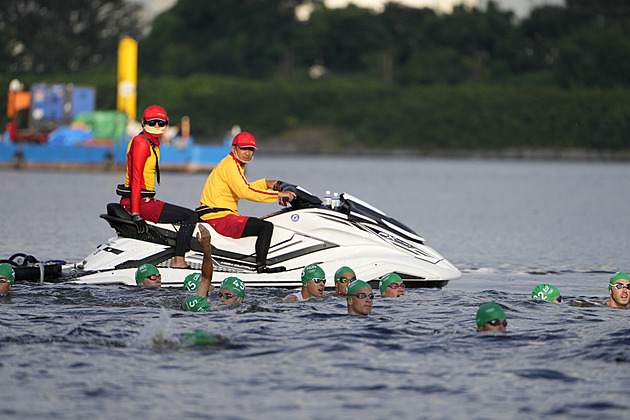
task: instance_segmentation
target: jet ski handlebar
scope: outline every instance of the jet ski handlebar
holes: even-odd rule
[[[313,206],[322,204],[321,199],[299,186],[282,181],[278,182],[278,191],[290,191],[296,194],[296,198],[291,201],[290,204],[292,208],[299,209]]]

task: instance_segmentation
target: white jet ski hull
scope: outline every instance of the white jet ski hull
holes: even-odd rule
[[[366,203],[347,194],[342,194],[342,207],[334,210],[324,206],[316,197],[308,195],[310,201],[265,217],[275,225],[268,257],[268,266],[286,266],[286,271],[270,274],[258,274],[255,269],[255,237],[232,239],[218,234],[207,223],[203,224],[211,232],[213,251],[213,284],[218,286],[225,277],[237,276],[249,287],[301,287],[301,270],[308,264],[317,263],[325,270],[329,287],[334,286],[334,273],[341,266],[352,267],[358,278],[369,282],[373,287],[377,287],[378,279],[386,273],[397,272],[409,287],[441,287],[461,277],[460,271],[442,256],[424,243],[424,239],[408,228]],[[130,220],[125,221],[126,213],[117,208],[118,204],[109,204],[108,215],[101,215],[118,231],[118,236],[101,245],[80,264],[66,268],[66,273],[74,277],[73,282],[89,284],[120,284],[135,285],[135,268],[146,262],[156,265],[162,276],[162,286],[181,287],[186,275],[200,271],[203,253],[195,238],[191,242],[191,250],[186,253],[186,260],[192,270],[169,268],[174,252],[174,241],[177,225],[149,223],[153,234],[151,238],[137,238]]]

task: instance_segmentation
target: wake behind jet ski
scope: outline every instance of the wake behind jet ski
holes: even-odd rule
[[[450,281],[461,277],[461,272],[437,252],[425,244],[425,240],[408,227],[388,216],[382,211],[347,193],[340,194],[340,205],[336,208],[325,206],[320,199],[299,186],[286,184],[282,187],[296,192],[296,198],[286,208],[262,218],[274,224],[272,240],[267,260],[269,267],[284,266],[286,271],[275,273],[257,273],[253,237],[234,239],[220,235],[204,222],[212,236],[214,283],[218,285],[227,276],[237,276],[249,287],[267,286],[276,287],[301,287],[300,272],[308,264],[317,263],[324,269],[331,281],[334,271],[344,265],[352,267],[359,278],[369,282],[373,287],[377,287],[378,279],[386,273],[395,272],[404,280],[407,287],[442,287]],[[191,266],[191,270],[170,268],[178,225],[149,223],[148,233],[138,234],[129,213],[116,203],[109,203],[106,214],[101,215],[117,233],[116,237],[101,245],[81,263],[66,269],[66,273],[75,277],[74,282],[93,284],[135,284],[134,274],[137,267],[144,263],[156,264],[162,275],[162,286],[182,286],[184,278],[189,274],[200,270],[203,254],[202,249],[193,236],[186,260]]]

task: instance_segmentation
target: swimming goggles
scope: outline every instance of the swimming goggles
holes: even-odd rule
[[[359,293],[355,293],[357,294],[350,295],[356,297],[359,299],[364,299],[368,297],[372,300],[374,299],[374,294]]]
[[[157,119],[147,120],[146,123],[147,125],[152,126],[158,125],[160,127],[165,127],[163,126],[167,125],[168,121]]]
[[[499,319],[494,319],[487,322],[487,323],[493,326],[497,326],[501,324],[505,327],[508,325],[507,319],[502,321]]]
[[[620,289],[625,288],[629,290],[630,290],[630,283],[628,284],[625,284],[617,283],[612,285],[612,287],[613,287],[620,290]]]
[[[350,278],[340,277],[337,281],[341,283],[348,283],[352,281],[356,280],[356,277]]]
[[[155,274],[147,277],[145,278],[155,281],[159,278],[161,279],[161,275],[159,274]]]
[[[235,297],[237,297],[237,295],[235,294],[226,293],[224,294],[220,292],[219,293],[219,297],[221,298],[225,298],[227,300],[231,299]]]
[[[322,278],[315,278],[311,280],[313,281],[313,282],[317,284],[319,284],[321,282],[326,283],[326,279]]]
[[[391,283],[391,284],[387,286],[392,289],[398,289],[399,287],[403,289],[405,289],[405,284],[403,283],[397,284],[399,283]]]

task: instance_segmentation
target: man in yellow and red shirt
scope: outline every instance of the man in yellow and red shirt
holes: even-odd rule
[[[200,201],[202,209],[205,213],[200,217],[210,224],[217,233],[236,239],[243,237],[258,236],[255,244],[257,273],[271,273],[284,271],[286,267],[267,267],[267,256],[273,231],[273,223],[253,217],[241,216],[238,213],[238,200],[243,199],[259,202],[281,202],[284,197],[290,201],[295,198],[295,193],[289,191],[279,192],[271,189],[278,189],[279,181],[263,179],[250,183],[244,175],[244,168],[253,158],[256,147],[256,142],[254,136],[246,132],[241,132],[234,137],[230,154],[221,161],[212,171],[208,177]]]
[[[171,267],[176,268],[188,268],[184,256],[188,248],[198,217],[193,210],[163,202],[154,198],[155,194],[154,187],[156,175],[158,184],[160,183],[159,161],[160,155],[160,138],[168,125],[168,118],[165,110],[161,106],[151,105],[144,112],[142,122],[143,131],[131,139],[127,151],[127,168],[125,184],[117,189],[118,194],[122,196],[120,203],[124,208],[132,214],[132,219],[139,234],[143,234],[149,232],[145,219],[157,223],[181,223],[176,239],[175,256]]]

